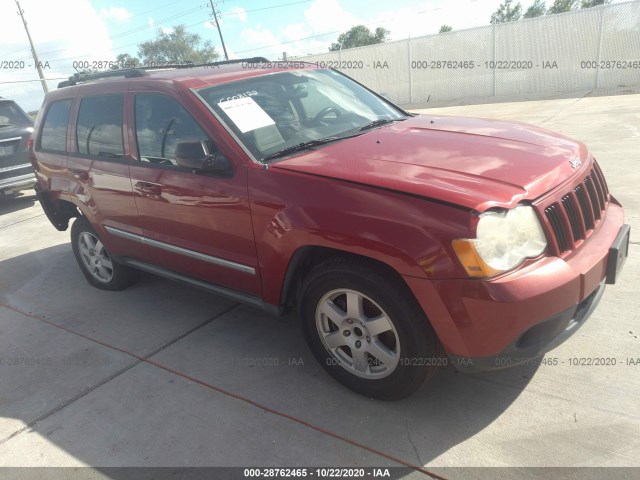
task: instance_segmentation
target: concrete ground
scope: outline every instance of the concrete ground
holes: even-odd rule
[[[630,254],[619,284],[608,288],[597,311],[572,338],[546,356],[559,359],[557,365],[528,366],[469,376],[443,368],[433,381],[409,399],[392,403],[369,400],[350,392],[328,377],[308,353],[294,315],[279,319],[186,286],[145,274],[131,289],[113,294],[92,288],[84,280],[71,251],[68,232],[57,232],[48,222],[30,191],[16,199],[0,199],[0,466],[396,466],[402,463],[429,468],[449,478],[468,478],[474,471],[449,470],[444,467],[543,467],[640,466],[640,298],[637,282],[640,277],[640,95],[619,95],[430,109],[423,112],[520,120],[568,134],[587,143],[602,166],[613,194],[623,203],[633,233]],[[601,366],[569,366],[569,359],[576,357],[613,358],[617,364]],[[503,478],[558,476],[542,470],[508,470]]]

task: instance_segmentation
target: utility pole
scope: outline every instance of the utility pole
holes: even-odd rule
[[[217,17],[217,13],[215,7],[213,3],[213,0],[210,0],[210,2],[214,18],[219,34],[223,49],[225,57],[225,60],[229,60],[226,48],[221,30]]]
[[[21,8],[18,0],[14,0],[18,8],[18,13],[21,17],[24,27],[28,37],[32,54],[45,95],[47,92],[48,94],[48,89],[41,66],[37,55],[36,50],[29,32],[26,21],[24,17],[24,12]]]

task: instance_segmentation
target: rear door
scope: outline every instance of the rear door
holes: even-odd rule
[[[68,167],[72,195],[83,204],[83,212],[94,226],[113,255],[120,256],[137,256],[141,247],[139,243],[125,238],[110,235],[106,227],[113,227],[140,234],[142,230],[138,227],[138,217],[129,174],[129,155],[125,148],[124,135],[126,128],[124,121],[124,93],[107,93],[89,94],[80,97],[77,103],[75,121],[72,125],[74,130],[73,141],[73,151],[69,154]]]
[[[132,94],[133,139],[137,147],[137,161],[131,164],[131,177],[135,199],[148,247],[144,252],[145,261],[170,270],[256,296],[260,294],[257,260],[249,207],[246,168],[230,153],[217,144],[204,125],[198,123],[176,98],[166,93],[141,92]],[[232,166],[226,174],[195,173],[178,165],[175,159],[176,143],[185,140],[203,140],[220,161],[224,158]]]

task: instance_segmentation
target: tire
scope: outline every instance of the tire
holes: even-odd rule
[[[408,290],[396,279],[375,267],[363,262],[346,259],[336,259],[319,265],[312,270],[304,281],[299,302],[299,310],[307,343],[321,366],[334,378],[348,388],[363,395],[383,400],[397,400],[408,397],[421,387],[423,383],[435,373],[441,351],[438,340],[424,313]]]
[[[91,224],[83,217],[77,217],[71,228],[71,240],[73,252],[82,272],[89,283],[97,288],[114,291],[122,290],[132,285],[138,279],[138,271],[116,262],[105,248]]]

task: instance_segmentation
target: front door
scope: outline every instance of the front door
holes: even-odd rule
[[[259,274],[249,207],[246,169],[229,159],[232,169],[226,174],[196,173],[178,165],[174,158],[177,142],[188,140],[201,140],[207,142],[210,150],[220,158],[223,154],[191,115],[171,96],[159,93],[138,93],[133,96],[135,142],[138,148],[138,160],[131,165],[130,174],[141,227],[144,233],[146,246],[143,261],[173,271],[256,296],[260,295]]]

